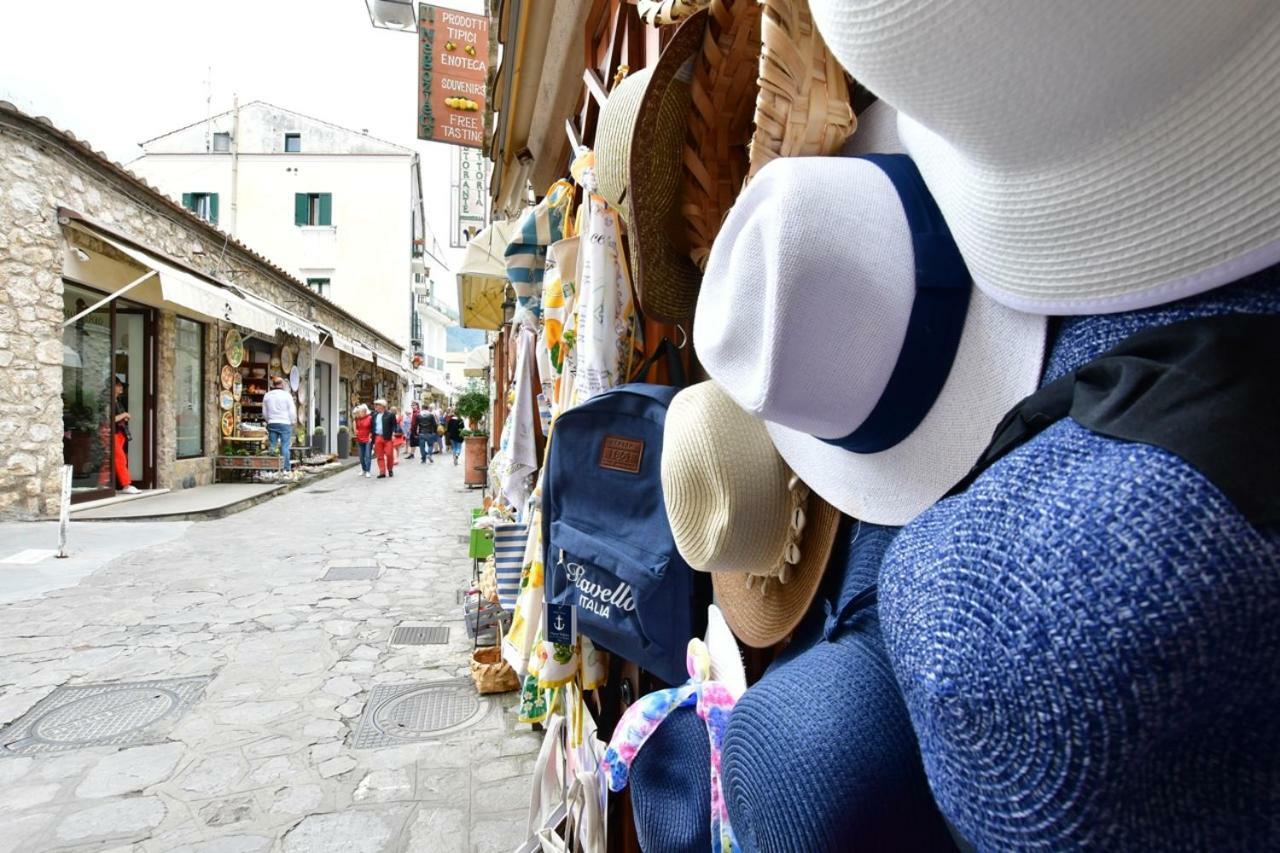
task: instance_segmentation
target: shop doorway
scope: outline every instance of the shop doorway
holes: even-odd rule
[[[313,401],[315,426],[322,428],[324,432],[324,452],[330,452],[334,446],[334,436],[337,428],[333,416],[333,395],[332,368],[330,364],[316,359],[315,366],[316,387]]]
[[[63,328],[62,386],[64,463],[72,466],[72,501],[76,502],[114,496],[124,471],[116,471],[117,455],[132,484],[139,489],[154,488],[154,381],[153,312],[143,306],[112,299]],[[107,294],[64,280],[64,319],[75,317],[101,301]],[[128,432],[117,428],[116,414],[126,411],[130,414]],[[122,394],[115,396],[116,382],[121,382]],[[122,442],[116,439],[117,430],[125,433]]]

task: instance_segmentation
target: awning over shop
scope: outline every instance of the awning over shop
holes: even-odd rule
[[[452,393],[451,389],[429,378],[425,378],[425,383],[428,387],[439,394],[447,396]]]
[[[465,328],[492,330],[501,329],[503,322],[503,304],[507,282],[505,251],[516,228],[515,220],[500,221],[490,224],[467,244],[463,263],[457,275],[458,301],[461,326]]]
[[[249,293],[243,293],[244,298],[268,312],[274,320],[272,331],[278,330],[313,343],[319,343],[321,334],[317,326],[285,309]]]
[[[272,312],[247,300],[228,287],[206,281],[168,262],[94,229],[85,229],[91,236],[108,244],[144,268],[154,271],[159,282],[158,293],[154,287],[138,288],[140,292],[129,295],[135,299],[158,295],[158,300],[179,313],[199,315],[210,320],[229,322],[264,334],[275,334],[276,319]]]
[[[365,344],[342,335],[325,326],[318,326],[322,331],[329,335],[333,347],[340,351],[366,361],[372,362],[374,357],[373,350]]]
[[[490,360],[489,346],[477,346],[468,352],[464,364],[464,377],[483,377],[489,366]]]

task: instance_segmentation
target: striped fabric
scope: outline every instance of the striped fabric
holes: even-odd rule
[[[494,550],[498,598],[503,608],[509,611],[514,610],[519,593],[523,559],[526,547],[527,533],[527,525],[522,523],[507,523],[495,525]]]
[[[541,202],[524,213],[505,252],[507,275],[516,295],[516,325],[523,321],[534,323],[542,316],[542,285],[548,246],[564,238],[573,196],[573,184],[563,180],[553,185]]]

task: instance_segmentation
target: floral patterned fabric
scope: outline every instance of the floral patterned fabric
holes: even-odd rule
[[[715,853],[730,853],[739,849],[729,821],[721,780],[721,753],[723,740],[729,717],[736,700],[728,687],[710,679],[711,657],[703,641],[696,638],[689,641],[687,664],[691,679],[685,685],[648,694],[626,709],[601,762],[601,770],[611,791],[621,791],[627,784],[630,767],[647,740],[676,708],[693,705],[706,726],[710,745],[710,764],[711,802],[710,817],[712,848]]]

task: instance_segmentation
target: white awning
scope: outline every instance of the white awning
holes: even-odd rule
[[[325,326],[319,327],[329,335],[334,348],[360,359],[371,362],[373,358],[373,350],[365,344],[340,334]]]
[[[505,251],[516,229],[516,220],[496,221],[484,229],[467,244],[462,267],[456,275],[460,324],[464,328],[499,330],[504,321],[502,306],[507,285],[507,272],[505,262]]]
[[[320,342],[320,330],[315,325],[291,312],[250,293],[244,293],[245,298],[271,314],[274,320],[273,333],[277,329],[290,335],[315,343]]]
[[[92,236],[109,244],[144,267],[155,271],[159,280],[161,299],[183,313],[192,313],[211,320],[229,322],[264,334],[274,334],[277,327],[275,318],[271,312],[251,303],[229,288],[206,281],[187,271],[98,231],[94,230]]]

